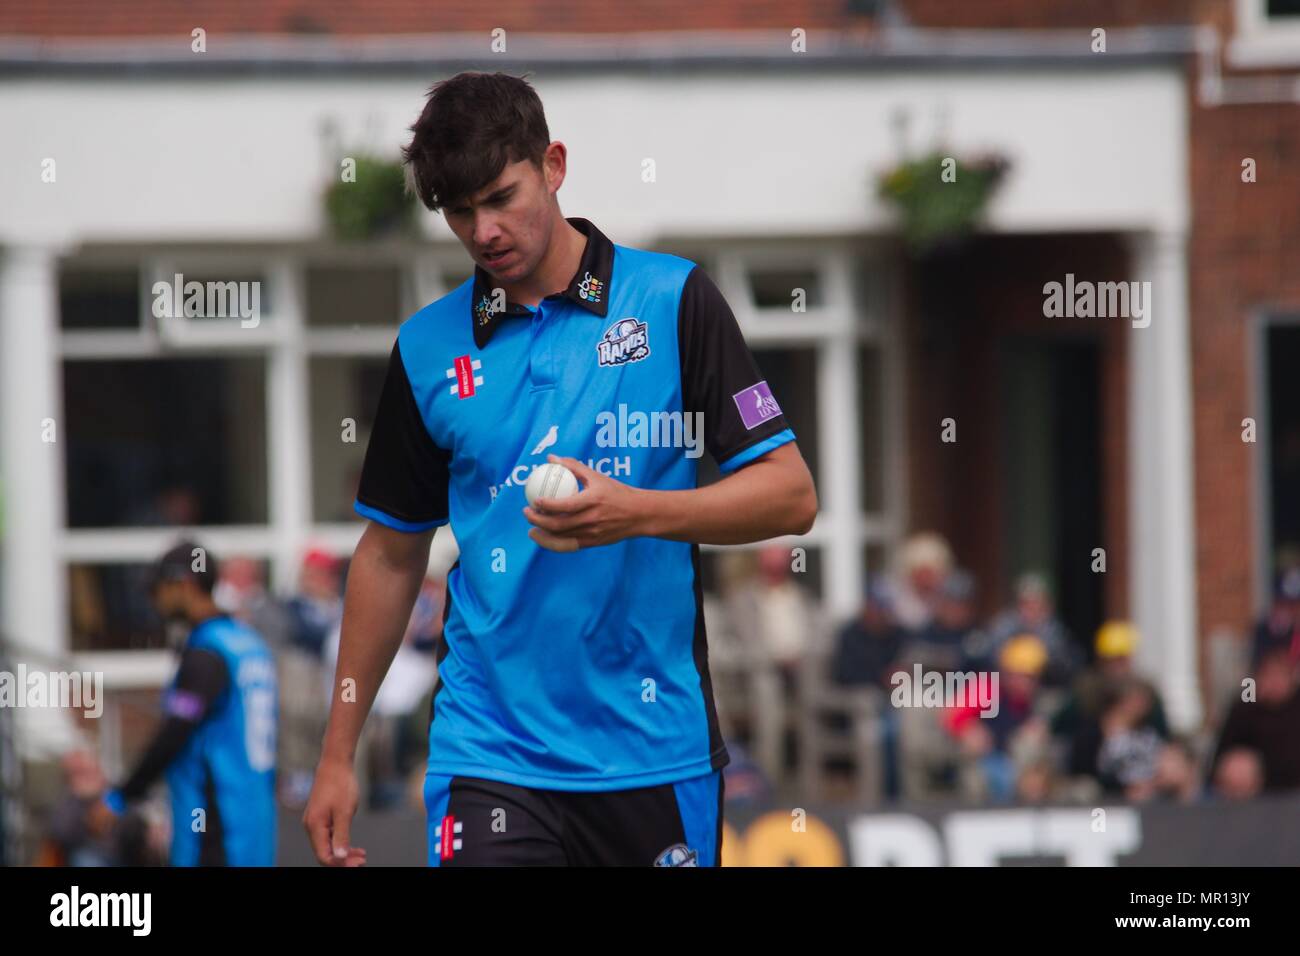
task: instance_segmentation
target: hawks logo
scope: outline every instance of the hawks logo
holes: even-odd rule
[[[661,853],[654,863],[654,867],[698,867],[698,853],[684,844],[675,844]]]
[[[600,303],[603,292],[603,283],[589,272],[585,272],[583,280],[579,283],[578,294],[581,299],[594,303]]]
[[[616,366],[646,358],[650,353],[648,342],[648,326],[634,318],[625,318],[619,320],[606,330],[597,346],[599,366]]]
[[[477,324],[480,326],[486,325],[490,320],[493,314],[493,310],[491,307],[491,301],[487,295],[483,295],[479,302],[475,305],[474,310]]]

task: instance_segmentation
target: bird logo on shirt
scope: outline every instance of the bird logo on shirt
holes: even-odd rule
[[[530,455],[538,455],[551,446],[555,445],[558,437],[558,425],[552,424],[545,435],[532,451]]]

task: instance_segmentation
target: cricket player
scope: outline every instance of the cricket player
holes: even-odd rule
[[[410,317],[400,328],[369,440],[355,507],[368,520],[348,575],[334,696],[320,763],[303,821],[319,861],[336,866],[361,865],[367,855],[349,839],[359,791],[353,767],[356,744],[372,700],[403,637],[437,526],[452,525],[460,556],[449,574],[424,786],[430,865],[719,865],[725,750],[713,702],[701,597],[699,544],[744,544],[809,531],[818,509],[814,485],[775,395],[763,379],[719,290],[695,262],[614,244],[589,220],[562,216],[557,195],[566,175],[567,147],[551,140],[541,102],[527,81],[505,75],[462,73],[434,87],[404,152],[410,183],[425,207],[439,212],[476,263],[473,278]],[[523,488],[534,467],[560,462],[577,476],[580,493],[527,505]],[[705,448],[719,464],[722,480],[698,488],[696,465]]]
[[[194,542],[185,540],[167,552],[155,567],[152,598],[166,626],[183,639],[179,667],[162,698],[163,720],[135,770],[121,786],[106,793],[100,810],[121,815],[130,803],[145,796],[157,779],[165,775],[172,809],[171,866],[271,866],[275,862],[277,830],[275,792],[278,702],[275,660],[258,633],[222,611],[211,597],[218,573],[214,558]]]

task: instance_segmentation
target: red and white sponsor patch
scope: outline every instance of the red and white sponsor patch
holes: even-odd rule
[[[449,394],[457,395],[461,399],[472,397],[475,393],[477,386],[483,385],[483,376],[479,373],[483,367],[480,359],[473,359],[468,355],[463,355],[455,358],[453,367],[445,370],[446,378],[455,380],[449,390]]]

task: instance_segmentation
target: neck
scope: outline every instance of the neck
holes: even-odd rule
[[[213,617],[219,616],[225,613],[210,597],[203,601],[199,602],[191,611],[189,616],[192,624],[197,625]]]
[[[535,307],[547,295],[565,290],[580,265],[588,238],[569,224],[557,210],[558,225],[554,228],[551,240],[540,264],[533,273],[516,283],[502,285],[510,301]]]

